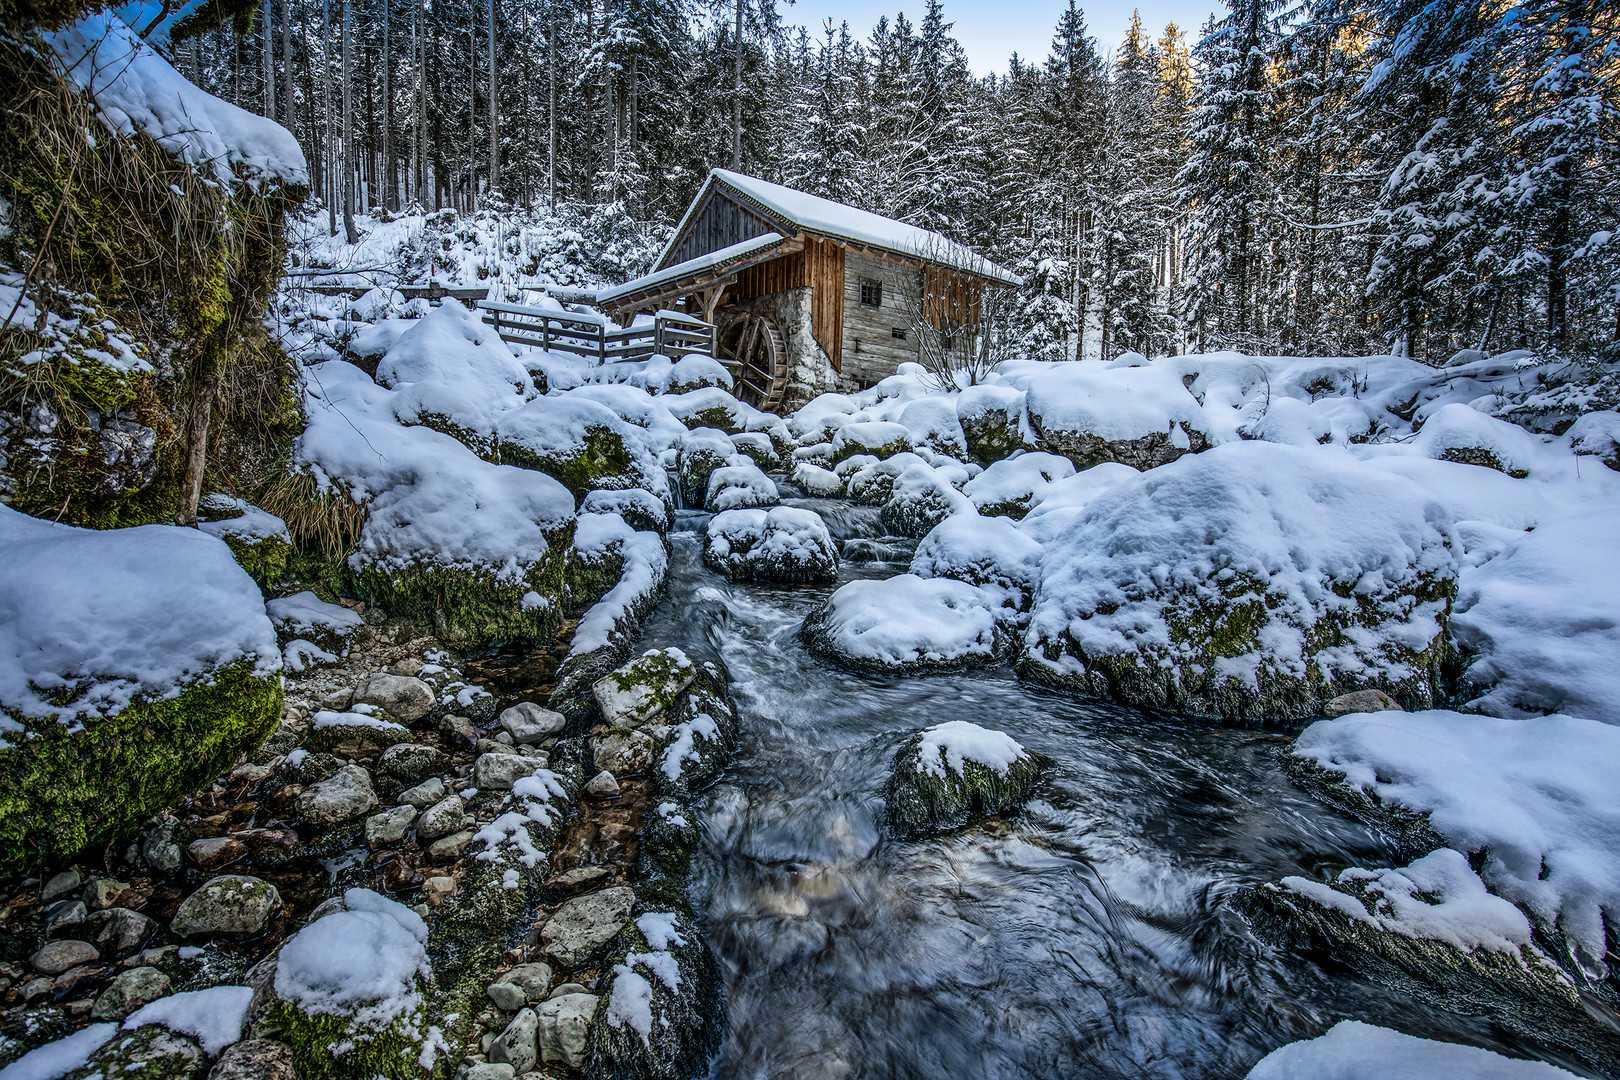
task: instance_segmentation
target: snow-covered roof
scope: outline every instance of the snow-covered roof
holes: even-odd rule
[[[768,233],[695,257],[599,292],[596,297],[596,303],[605,308],[626,297],[647,293],[667,284],[672,286],[682,279],[714,271],[766,251],[784,243],[789,238],[776,233]]]
[[[1023,285],[1021,277],[940,234],[857,208],[729,170],[715,168],[662,253],[660,262],[669,257],[711,190],[718,185],[745,203],[752,201],[797,230],[837,238],[956,269],[1012,285]]]

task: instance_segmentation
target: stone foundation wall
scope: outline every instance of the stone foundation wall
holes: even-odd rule
[[[777,410],[785,416],[818,395],[835,390],[838,378],[830,359],[813,336],[811,316],[811,288],[803,287],[770,294],[739,304],[744,310],[770,318],[781,331],[786,345],[789,378],[784,400]]]

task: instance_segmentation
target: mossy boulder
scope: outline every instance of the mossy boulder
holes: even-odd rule
[[[303,739],[303,745],[312,750],[336,753],[346,757],[373,756],[397,744],[411,742],[412,735],[406,727],[388,718],[386,714],[376,715],[358,712],[335,712],[322,710],[315,714],[308,732]]]
[[[960,830],[975,821],[1016,811],[1028,798],[1045,764],[1043,757],[1022,747],[1008,735],[963,721],[950,721],[914,734],[896,755],[885,790],[886,807],[885,824],[889,834],[898,838],[922,837]]]
[[[1008,457],[1018,450],[1036,450],[1038,446],[1025,418],[1025,395],[1023,391],[1000,385],[978,385],[965,389],[958,398],[957,415],[971,460],[987,465]]]
[[[218,495],[204,497],[199,506],[199,530],[224,540],[242,567],[268,593],[281,581],[293,549],[291,534],[283,520],[241,500]]]
[[[612,944],[605,968],[611,973],[588,1031],[584,1074],[592,1080],[659,1080],[667,1077],[704,1075],[723,1037],[727,1017],[720,971],[696,927],[685,914],[677,911],[648,911],[629,921]]]
[[[662,714],[675,704],[678,697],[694,680],[698,670],[681,650],[672,647],[661,650],[650,650],[597,681],[592,690],[605,723],[612,727],[636,727]]]
[[[677,461],[677,474],[682,499],[688,507],[702,508],[710,477],[714,471],[727,465],[736,454],[735,448],[723,431],[710,428],[697,428],[681,439]]]
[[[208,1062],[202,1048],[192,1039],[172,1033],[160,1026],[145,1025],[127,1034],[120,1032],[93,1054],[88,1062],[66,1074],[63,1080],[94,1080],[101,1077],[117,1077],[122,1080],[195,1080],[205,1074]]]
[[[968,498],[950,484],[939,471],[920,463],[908,468],[896,477],[887,500],[882,504],[881,519],[885,529],[891,534],[921,539],[947,518],[958,513],[975,513]]]
[[[26,733],[9,735],[0,757],[0,866],[13,871],[75,854],[89,846],[132,836],[160,809],[205,786],[233,766],[240,754],[257,746],[277,726],[283,698],[279,677],[255,675],[252,660],[243,660],[184,687],[175,697],[138,701],[112,716],[86,716],[76,729],[53,720],[25,721]]]
[[[546,395],[504,414],[497,425],[499,462],[543,472],[557,479],[578,499],[595,489],[614,490],[637,488],[662,490],[666,481],[646,433],[598,402],[561,395]]]

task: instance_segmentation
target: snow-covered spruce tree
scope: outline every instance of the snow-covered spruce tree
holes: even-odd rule
[[[859,168],[862,133],[857,110],[861,60],[857,45],[852,43],[846,21],[836,34],[829,24],[824,30],[824,39],[815,58],[812,80],[793,120],[793,149],[783,165],[784,182],[791,186],[843,203],[860,204],[863,200],[859,184]]]
[[[1377,161],[1384,176],[1370,226],[1379,241],[1366,281],[1386,346],[1398,353],[1441,361],[1461,347],[1489,347],[1495,319],[1507,297],[1501,277],[1510,222],[1503,215],[1507,128],[1502,123],[1501,51],[1506,45],[1501,26],[1484,8],[1410,0],[1389,0],[1378,12],[1393,32],[1376,46],[1377,61],[1361,93],[1361,105],[1381,117]]]
[[[1266,315],[1261,299],[1275,191],[1269,170],[1275,144],[1273,62],[1282,38],[1277,16],[1280,0],[1235,0],[1226,17],[1208,24],[1193,54],[1203,74],[1191,130],[1192,156],[1177,175],[1184,202],[1190,207],[1188,314],[1201,347],[1264,348]]]
[[[1038,248],[1019,264],[1019,272],[1025,282],[1011,320],[1015,336],[1013,351],[1022,358],[1050,361],[1072,359],[1072,343],[1078,336],[1079,316],[1067,294],[1068,270],[1062,261]]]

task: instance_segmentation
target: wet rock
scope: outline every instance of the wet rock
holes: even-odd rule
[[[257,756],[264,760],[268,760],[288,754],[299,746],[308,730],[307,724],[289,722],[284,720],[277,727],[266,739],[261,746]]]
[[[170,873],[179,868],[184,860],[180,841],[185,832],[179,822],[166,822],[149,830],[143,837],[141,843],[141,856],[151,869],[160,873]]]
[[[537,743],[562,731],[567,721],[562,714],[533,703],[524,702],[504,710],[500,715],[499,722],[504,731],[509,734],[513,742],[521,745]]]
[[[1323,715],[1331,719],[1354,713],[1360,713],[1384,711],[1403,711],[1402,706],[1382,690],[1374,689],[1363,689],[1340,695],[1329,700],[1323,707]]]
[[[94,939],[98,947],[113,954],[123,954],[138,947],[152,936],[157,924],[149,917],[139,912],[125,908],[111,908],[98,914],[92,921],[93,925],[100,923]]]
[[[171,922],[171,931],[182,937],[212,934],[255,934],[261,932],[282,903],[278,890],[272,885],[257,878],[241,875],[222,875],[207,882],[183,901]]]
[[[589,988],[579,983],[569,982],[560,985],[548,994],[548,1000],[559,998],[569,994],[589,992]]]
[[[355,699],[355,691],[353,687],[347,687],[334,691],[323,698],[320,704],[323,710],[340,711],[348,709]]]
[[[167,994],[170,987],[169,977],[154,967],[137,967],[120,972],[97,998],[91,1011],[91,1018],[99,1020],[121,1020],[139,1007]]]
[[[593,797],[603,799],[617,797],[620,792],[620,786],[613,773],[607,770],[601,770],[582,788],[585,794]]]
[[[468,717],[455,715],[446,715],[442,719],[439,726],[454,746],[471,749],[479,740],[477,730]]]
[[[419,841],[430,842],[466,829],[469,821],[460,795],[451,794],[424,810],[416,823],[416,832]]]
[[[541,932],[542,953],[555,958],[563,970],[575,970],[601,951],[618,933],[629,918],[635,899],[634,890],[625,886],[617,886],[571,900],[560,906],[546,923]]]
[[[425,808],[443,799],[449,790],[441,779],[434,777],[400,793],[397,801],[420,809]]]
[[[479,755],[487,754],[505,754],[515,756],[520,756],[520,749],[509,742],[501,741],[497,739],[479,738],[474,747],[474,752]]]
[[[82,901],[75,899],[59,900],[44,911],[43,928],[46,937],[54,936],[61,931],[84,924],[89,916],[86,906]]]
[[[369,774],[360,766],[350,765],[342,768],[330,778],[305,789],[294,801],[299,819],[312,827],[319,828],[340,825],[370,813],[378,805]]]
[[[213,837],[196,840],[187,846],[186,853],[199,868],[205,872],[211,872],[246,857],[248,853],[247,845],[233,837]]]
[[[503,1011],[514,1012],[526,1005],[545,1000],[553,973],[551,967],[543,962],[521,964],[504,973],[487,990],[490,997]]]
[[[366,704],[385,709],[390,715],[407,724],[425,717],[435,705],[435,695],[429,685],[418,678],[386,674],[375,674],[356,685],[351,704]]]
[[[515,754],[485,753],[476,759],[473,772],[473,784],[481,791],[509,791],[517,780],[531,775],[545,762]]]
[[[695,678],[696,668],[680,649],[650,650],[598,680],[591,688],[605,723],[608,727],[635,727],[659,715],[672,706],[676,698]]]
[[[58,975],[80,965],[87,964],[99,959],[100,953],[95,947],[87,942],[73,939],[62,939],[47,943],[30,957],[30,964],[34,969],[49,975]]]
[[[398,843],[403,839],[418,815],[414,807],[406,805],[386,810],[367,818],[364,829],[365,840],[368,846],[375,847]]]
[[[653,763],[658,747],[657,741],[642,731],[614,731],[594,738],[594,764],[597,769],[617,775],[634,775],[647,771]]]
[[[443,769],[445,762],[444,755],[434,747],[409,743],[401,743],[389,747],[383,751],[378,761],[378,770],[405,783],[417,783]]]
[[[584,1063],[588,1042],[587,1038],[589,1027],[599,1007],[599,997],[588,993],[572,993],[558,996],[546,1001],[535,1010],[539,1021],[538,1045],[542,1060],[549,1064],[562,1064],[571,1068],[580,1068]]]
[[[208,1080],[299,1080],[293,1061],[292,1049],[283,1043],[266,1039],[251,1039],[234,1044],[224,1050],[208,1076]]]
[[[525,1008],[520,1010],[489,1048],[489,1058],[493,1063],[510,1065],[515,1072],[527,1072],[538,1060],[537,1040],[539,1023],[535,1010]]]
[[[109,878],[96,878],[89,883],[84,892],[84,900],[90,911],[98,911],[117,906],[128,906],[120,902],[131,889],[130,884]]]
[[[407,677],[416,677],[425,665],[421,659],[414,657],[407,657],[388,665],[387,672],[392,675]]]
[[[477,836],[475,831],[469,829],[452,834],[434,842],[427,849],[428,856],[435,861],[443,862],[453,860],[461,855]]]
[[[438,907],[448,898],[455,895],[458,891],[458,885],[455,878],[448,876],[436,876],[426,878],[422,885],[422,889],[427,902],[430,907]]]
[[[599,1076],[649,1077],[702,1075],[718,1044],[726,1025],[719,968],[694,928],[672,913],[647,914],[625,929],[602,963],[605,974],[599,987],[602,997],[614,1005],[600,1023],[590,1024],[587,1072]]]
[[[464,1080],[513,1080],[516,1072],[512,1065],[502,1062],[481,1062],[468,1067]]]
[[[47,904],[55,900],[62,898],[78,891],[82,883],[81,875],[73,870],[67,870],[52,876],[44,885],[41,891],[41,901]]]
[[[541,886],[550,893],[567,896],[582,892],[604,882],[612,875],[606,867],[598,866],[585,866],[572,868],[559,874],[548,877]]]

